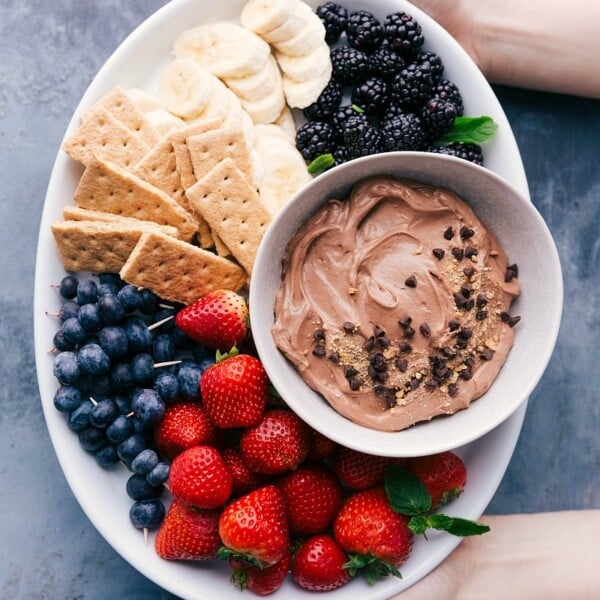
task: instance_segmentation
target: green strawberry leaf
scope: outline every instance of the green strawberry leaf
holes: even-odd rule
[[[444,144],[452,142],[479,143],[485,142],[491,139],[496,133],[498,126],[490,116],[481,116],[479,117],[458,117],[455,119],[451,129],[440,137],[435,143],[438,144]]]
[[[326,153],[328,154],[323,154],[315,158],[308,166],[308,172],[314,175],[319,174],[332,167],[335,163],[335,159],[331,153]]]
[[[234,357],[239,354],[238,348],[234,345],[229,351],[224,353],[217,349],[215,359],[215,363],[219,363],[229,358]]]
[[[385,561],[375,557],[370,554],[351,554],[347,562],[343,566],[353,578],[361,569],[369,585],[373,584],[385,577],[391,575],[402,578],[400,571],[393,565]]]
[[[424,535],[426,531],[429,527],[427,519],[425,516],[420,515],[411,517],[408,523],[408,528],[416,535]]]
[[[415,475],[396,465],[391,464],[386,468],[385,479],[385,490],[392,509],[400,514],[407,516],[419,516],[428,512],[431,508],[431,497],[425,486]]]
[[[223,546],[218,549],[217,553],[217,557],[222,560],[227,560],[232,557],[239,558],[243,560],[246,563],[251,566],[255,566],[260,568],[264,567],[263,563],[253,556],[249,554],[245,553],[241,553],[231,549],[225,546]]]

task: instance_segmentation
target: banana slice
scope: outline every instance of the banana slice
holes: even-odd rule
[[[312,13],[311,9],[303,2],[297,0],[293,5],[292,9],[288,15],[287,19],[279,26],[274,29],[260,35],[263,39],[276,47],[280,43],[290,39],[301,33],[305,26],[308,20],[308,13]]]
[[[269,148],[269,144],[271,143],[271,138],[276,138],[289,144],[293,144],[293,142],[283,128],[275,124],[271,123],[272,124],[256,124],[254,128],[255,140],[254,145],[258,153],[264,155]]]
[[[262,70],[252,75],[242,78],[227,78],[225,81],[226,85],[241,99],[253,102],[260,100],[266,95],[272,93],[277,89],[282,89],[282,79],[280,70],[273,55],[270,54]]]
[[[311,19],[307,22],[302,30],[296,35],[286,40],[276,44],[277,52],[291,56],[302,56],[314,52],[317,48],[325,43],[325,29],[320,19],[317,18],[317,23]]]
[[[296,129],[296,125],[294,116],[292,112],[287,105],[279,116],[274,122],[274,124],[280,127],[287,135],[291,141],[295,144]]]
[[[175,41],[173,48],[173,52],[176,58],[182,58],[192,60],[219,78],[237,78],[246,77],[260,71],[264,66],[270,53],[270,46],[251,30],[223,21],[201,25],[183,32]]]
[[[285,76],[296,81],[301,82],[320,78],[324,73],[328,73],[328,80],[332,70],[329,47],[325,44],[321,44],[315,50],[309,54],[301,56],[291,56],[275,51],[275,57],[280,67]]]
[[[286,100],[282,86],[259,100],[253,102],[241,100],[242,106],[255,123],[270,123],[278,118],[286,104]]]
[[[294,194],[310,181],[311,177],[308,171],[304,160],[298,151],[288,142],[278,137],[272,137],[268,148],[265,153],[261,155],[262,169],[262,176],[259,182],[259,193],[261,200],[273,216],[292,198]]]
[[[161,137],[166,135],[171,132],[184,126],[185,122],[164,108],[160,107],[144,113],[147,120],[158,132]]]
[[[218,78],[213,77],[210,100],[201,115],[202,120],[210,120],[217,119],[223,121],[227,118],[231,110],[236,108],[234,103],[238,100]]]
[[[298,0],[249,0],[244,6],[240,15],[240,21],[243,26],[260,35],[267,33],[283,25],[294,11],[295,6]]]
[[[202,114],[211,100],[213,77],[210,73],[190,60],[179,59],[171,62],[163,72],[160,79],[158,87],[159,98],[165,108],[177,116],[186,119],[193,119]]]
[[[326,72],[319,77],[305,81],[298,82],[284,75],[283,80],[284,91],[288,106],[292,108],[304,108],[315,102],[327,84],[330,78],[330,73]]]
[[[124,91],[128,97],[141,112],[145,113],[159,109],[164,108],[157,98],[146,92],[138,88],[129,88]]]

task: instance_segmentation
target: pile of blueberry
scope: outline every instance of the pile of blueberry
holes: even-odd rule
[[[417,150],[453,155],[479,164],[483,163],[482,148],[476,143],[453,142],[444,145],[436,142],[451,129],[456,118],[463,115],[463,101],[458,87],[444,76],[444,66],[439,55],[423,49],[424,41],[421,26],[412,16],[404,12],[389,13],[381,23],[371,12],[360,10],[349,14],[346,8],[334,2],[328,2],[315,9],[326,29],[326,40],[331,47],[332,77],[318,99],[303,111],[307,121],[297,131],[296,146],[308,163],[325,154],[332,154],[336,165],[357,157],[388,151]],[[343,98],[350,95],[350,102],[342,106]]]
[[[58,287],[63,300],[57,315],[61,324],[54,337],[54,374],[60,385],[54,397],[54,406],[64,414],[69,428],[77,434],[82,447],[94,456],[100,466],[107,469],[122,462],[132,473],[126,484],[126,492],[134,502],[130,511],[130,519],[136,528],[153,528],[161,522],[165,514],[165,506],[160,499],[169,473],[169,466],[152,447],[152,431],[155,424],[162,419],[166,406],[178,399],[199,400],[198,382],[201,374],[214,360],[212,351],[188,338],[175,324],[174,317],[181,306],[165,303],[149,290],[125,284],[117,275],[107,273],[95,278],[78,279],[70,275],[63,278]]]

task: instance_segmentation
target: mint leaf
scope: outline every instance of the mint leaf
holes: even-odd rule
[[[486,525],[473,521],[465,519],[454,517],[451,524],[444,530],[453,535],[463,537],[483,534],[490,531],[490,527]]]
[[[448,531],[454,521],[453,517],[448,516],[440,513],[434,513],[427,518],[428,525],[432,528],[443,531]]]
[[[352,104],[351,106],[353,110],[359,114],[362,114],[366,111],[359,106],[355,104]]]
[[[409,520],[408,524],[408,528],[416,535],[424,535],[426,531],[429,527],[427,518],[423,516],[414,516]]]
[[[318,174],[330,168],[335,164],[335,160],[332,154],[328,153],[329,154],[324,154],[317,157],[308,165],[308,172],[311,174]]]
[[[490,116],[481,116],[479,117],[458,117],[455,119],[451,129],[439,138],[435,143],[442,144],[453,142],[480,143],[490,140],[496,133],[498,126]]]
[[[392,509],[400,514],[407,516],[418,516],[431,510],[431,497],[423,483],[413,474],[396,465],[391,464],[386,468],[385,479],[385,490]]]

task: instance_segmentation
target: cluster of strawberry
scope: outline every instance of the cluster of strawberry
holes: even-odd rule
[[[407,460],[371,456],[340,446],[311,428],[271,394],[268,379],[260,361],[251,353],[238,353],[235,347],[247,345],[247,311],[237,297],[223,303],[222,293],[217,303],[209,296],[181,310],[176,324],[191,337],[214,348],[234,348],[223,356],[217,349],[218,361],[203,373],[200,380],[201,401],[177,403],[168,407],[153,436],[158,452],[172,460],[168,485],[174,499],[155,538],[156,553],[166,560],[201,560],[219,558],[229,560],[234,584],[262,595],[278,590],[289,572],[298,586],[315,591],[333,590],[345,584],[361,570],[370,582],[389,574],[399,576],[398,567],[408,559],[415,534],[436,526],[430,511],[460,493],[466,482],[466,468],[460,458],[451,452]],[[420,502],[402,496],[416,481],[423,500],[417,513],[413,510]],[[459,526],[448,516],[443,528],[448,531]]]

